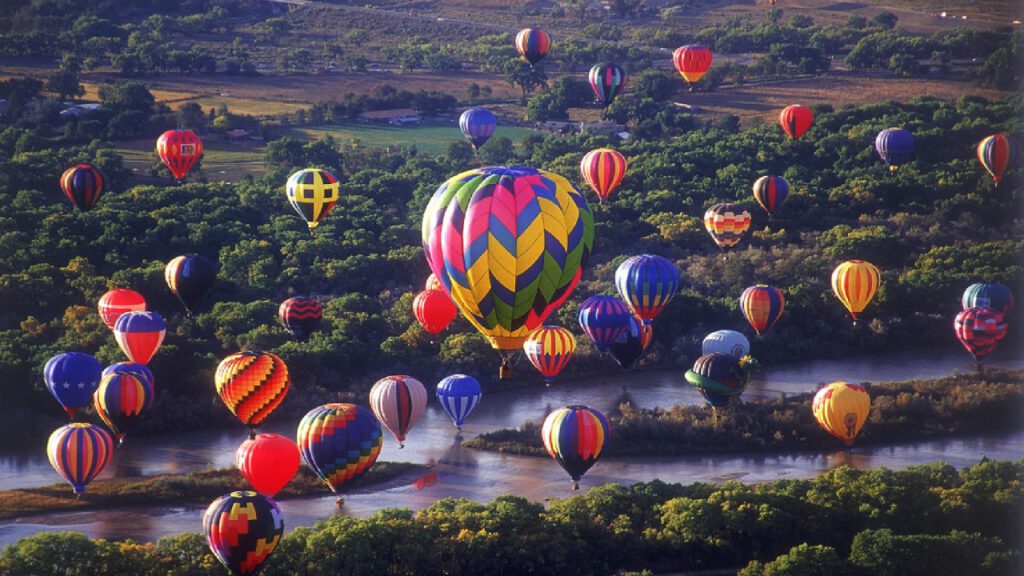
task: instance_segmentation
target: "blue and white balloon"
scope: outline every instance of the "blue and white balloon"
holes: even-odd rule
[[[445,378],[437,385],[436,394],[438,400],[444,410],[453,421],[460,432],[464,421],[477,405],[482,397],[482,391],[479,382],[473,377],[462,374],[455,374]]]

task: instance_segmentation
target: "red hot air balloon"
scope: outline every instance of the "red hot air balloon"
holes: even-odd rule
[[[988,136],[979,143],[977,150],[977,155],[980,163],[992,176],[997,186],[1000,182],[1005,171],[1012,167],[1016,162],[1019,152],[1019,144],[1011,137],[1001,133]]]
[[[114,330],[115,339],[130,361],[146,365],[157,351],[162,343],[166,332],[166,325],[162,317],[154,312],[135,311],[122,314],[115,323]]]
[[[323,306],[314,299],[299,296],[285,300],[279,307],[278,313],[280,320],[287,330],[295,337],[301,339],[307,338],[320,325],[323,315]]]
[[[811,110],[801,105],[791,105],[782,110],[779,117],[779,121],[783,129],[790,139],[798,139],[804,135],[813,123],[813,114]]]
[[[417,295],[413,303],[413,312],[422,327],[431,335],[436,335],[445,329],[455,318],[458,314],[458,309],[452,300],[443,290],[437,289],[425,290]]]
[[[694,83],[700,80],[710,67],[712,63],[712,53],[708,48],[698,45],[686,45],[676,49],[673,54],[673,62],[677,70],[689,84],[691,91]]]
[[[962,310],[954,319],[954,330],[958,339],[978,363],[995,350],[1000,340],[1005,336],[1007,328],[1003,314],[990,308],[973,308]]]
[[[202,143],[198,136],[191,130],[168,130],[158,138],[156,151],[162,162],[172,173],[176,179],[182,180],[202,155],[203,148]]]
[[[272,497],[288,484],[297,472],[300,462],[299,452],[296,444],[288,438],[275,434],[264,434],[245,440],[236,451],[236,465],[255,490],[265,496]]]
[[[598,196],[601,202],[608,198],[617,188],[624,177],[627,167],[626,158],[620,153],[614,150],[606,148],[601,148],[590,151],[581,160],[581,175]]]
[[[108,328],[113,329],[118,318],[125,313],[137,311],[145,311],[147,305],[145,299],[137,292],[127,289],[115,289],[105,293],[100,299],[98,303],[98,311],[103,321]]]
[[[83,212],[87,211],[96,203],[103,193],[107,182],[106,178],[100,170],[90,164],[80,164],[65,171],[61,177],[60,184],[62,190],[74,206]]]

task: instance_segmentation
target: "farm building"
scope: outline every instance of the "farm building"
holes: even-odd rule
[[[419,112],[414,109],[404,108],[406,109],[397,109],[363,112],[358,117],[359,122],[374,123],[385,123],[395,125],[415,124],[420,123],[421,119]]]

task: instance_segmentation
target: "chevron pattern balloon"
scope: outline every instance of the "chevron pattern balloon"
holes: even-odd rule
[[[369,409],[349,403],[333,403],[317,407],[307,413],[301,420],[298,428],[296,441],[303,459],[334,493],[345,483],[363,474],[374,464],[380,452],[383,441],[382,427]]]
[[[244,425],[255,428],[261,424],[277,407],[283,400],[290,386],[290,380],[287,367],[281,359],[273,354],[257,351],[244,351],[227,357],[219,364],[215,376],[216,391],[226,406]]]

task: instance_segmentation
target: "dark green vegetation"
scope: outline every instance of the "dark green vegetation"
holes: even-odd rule
[[[0,491],[0,519],[14,518],[54,512],[137,506],[161,506],[204,505],[224,494],[248,485],[236,467],[187,474],[172,474],[141,478],[123,478],[95,481],[89,484],[87,492],[76,500],[68,484],[62,483],[43,487]],[[346,493],[372,488],[394,481],[401,477],[407,477],[425,472],[427,468],[420,465],[398,462],[378,462],[365,474],[344,485]],[[295,477],[274,499],[280,500],[303,496],[323,496],[329,494],[328,487],[307,467],[301,467]]]
[[[843,444],[820,428],[811,413],[812,394],[802,394],[773,400],[743,402],[715,412],[704,406],[679,406],[653,410],[632,408],[626,396],[617,412],[609,415],[613,433],[603,453],[607,455],[670,455],[775,450],[833,449]],[[918,441],[937,436],[1024,427],[1024,387],[1024,372],[990,372],[984,376],[962,375],[936,380],[878,384],[868,386],[872,401],[870,417],[856,440],[857,445],[879,444],[914,440]],[[546,455],[541,439],[539,424],[530,422],[520,428],[492,431],[466,441],[464,446],[519,454]]]
[[[959,471],[945,464],[932,464],[895,472],[883,469],[864,472],[841,466],[812,480],[784,480],[752,486],[732,481],[721,485],[648,483],[626,487],[609,484],[546,506],[513,496],[501,496],[489,504],[447,498],[420,512],[393,509],[381,511],[366,519],[337,517],[289,532],[264,567],[266,576],[529,574],[602,575],[641,569],[675,572],[746,567],[744,574],[885,576],[890,575],[1019,575],[1021,526],[1016,521],[1024,510],[1024,462],[987,462]],[[87,566],[107,576],[198,576],[223,574],[200,534],[186,534],[147,544],[93,541],[76,534],[40,534],[20,541],[0,553],[0,574],[69,575],[77,567]]]

